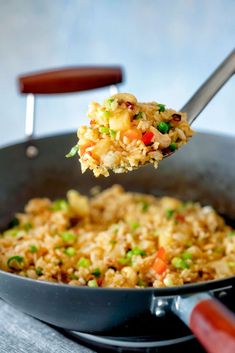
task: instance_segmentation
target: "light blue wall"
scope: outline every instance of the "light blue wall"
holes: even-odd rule
[[[0,144],[4,145],[23,138],[24,134],[25,99],[17,93],[16,80],[17,75],[29,71],[71,65],[94,64],[122,64],[126,72],[126,82],[122,87],[122,91],[133,92],[141,101],[156,100],[175,108],[180,108],[200,84],[235,46],[235,0],[94,0],[0,0],[0,107],[1,111],[0,126]],[[73,130],[86,121],[85,114],[88,102],[95,99],[102,100],[108,93],[107,88],[93,92],[46,98],[39,98],[37,102],[37,131],[39,135]],[[235,134],[235,82],[233,78],[201,115],[194,127],[204,130]]]

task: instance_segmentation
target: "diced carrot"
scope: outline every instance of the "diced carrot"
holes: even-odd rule
[[[84,143],[86,144],[80,145],[79,149],[80,153],[80,156],[83,156],[85,153],[87,148],[88,148],[94,145],[95,144],[91,141],[87,141],[89,142]]]
[[[175,220],[176,220],[181,223],[184,223],[185,222],[185,218],[184,215],[180,214],[178,214],[175,216]]]
[[[154,135],[151,131],[146,131],[148,132],[145,132],[142,138],[143,143],[146,145],[147,145],[151,144],[153,139]]]
[[[153,264],[153,268],[157,274],[162,274],[166,271],[167,267],[166,258],[166,253],[164,248],[162,247],[161,246],[157,252],[156,257]]]
[[[141,130],[136,128],[131,128],[133,129],[129,129],[123,133],[123,136],[127,137],[130,140],[138,140],[142,139],[142,134]]]
[[[165,261],[166,259],[166,252],[164,248],[162,247],[161,246],[157,252],[157,253],[156,257],[161,259]]]
[[[167,265],[165,261],[158,257],[157,256],[154,262],[152,267],[156,273],[160,275],[164,273],[166,271],[167,267]]]

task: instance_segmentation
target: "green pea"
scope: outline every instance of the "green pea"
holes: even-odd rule
[[[130,222],[130,226],[133,231],[137,230],[140,226],[140,224],[138,222],[134,221],[132,222]]]
[[[186,260],[190,259],[191,260],[193,256],[192,255],[190,252],[184,252],[182,255],[182,259]]]
[[[73,247],[69,247],[65,249],[64,252],[66,255],[70,256],[74,256],[76,252],[76,251]]]
[[[121,258],[118,260],[120,264],[125,265],[127,265],[129,262],[129,258],[122,257],[124,258]]]
[[[157,125],[157,129],[162,133],[164,134],[168,133],[168,130],[169,132],[171,126],[169,125],[171,124],[163,121],[161,122]]]
[[[110,131],[110,129],[106,127],[100,127],[99,130],[101,133],[108,134]]]
[[[67,211],[68,209],[68,202],[64,199],[59,199],[55,200],[52,204],[51,210],[52,209],[54,211]]]
[[[89,287],[98,287],[98,284],[96,280],[94,278],[93,280],[89,280],[87,284]]]
[[[32,245],[29,246],[29,249],[30,253],[36,253],[38,250],[37,246],[36,246],[32,244]]]
[[[164,212],[166,212],[166,215],[167,219],[171,219],[173,217],[175,210],[171,209],[168,209]]]
[[[62,239],[64,242],[71,243],[75,241],[76,237],[74,233],[66,232],[65,232],[61,234]]]
[[[142,250],[141,249],[136,247],[137,248],[134,248],[131,250],[127,252],[127,258],[131,259],[133,255],[138,255],[145,256],[146,254],[146,252]]]
[[[185,269],[189,268],[189,266],[182,258],[178,257],[174,257],[172,260],[172,264],[175,268],[180,269]]]
[[[157,104],[159,108],[159,112],[164,112],[165,110],[165,105],[163,104],[158,104],[160,103]]]
[[[81,257],[77,264],[77,267],[81,267],[86,268],[90,266],[91,264],[90,260],[86,258],[82,257],[82,259]]]
[[[176,150],[177,148],[177,147],[176,143],[171,143],[169,146],[169,147],[172,152]]]

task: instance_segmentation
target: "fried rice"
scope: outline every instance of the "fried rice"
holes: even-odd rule
[[[67,194],[67,199],[60,199],[53,201],[46,198],[31,199],[26,206],[24,213],[17,213],[11,227],[0,235],[0,269],[37,280],[57,282],[73,285],[95,287],[127,287],[131,288],[156,287],[167,287],[217,279],[235,275],[235,231],[209,206],[202,207],[199,203],[189,202],[183,202],[178,199],[170,197],[163,197],[159,198],[149,195],[124,191],[121,186],[116,185],[99,193],[93,189],[94,195],[90,198],[80,195],[76,190],[70,190]]]
[[[78,130],[78,144],[72,148],[67,157],[73,156],[78,153],[80,160],[82,172],[84,172],[88,169],[92,170],[96,177],[100,175],[108,176],[110,170],[116,173],[121,173],[130,171],[148,163],[152,163],[156,168],[164,155],[173,152],[187,142],[193,133],[187,121],[185,113],[180,112],[170,109],[166,109],[165,105],[156,102],[144,103],[139,103],[134,95],[125,93],[121,93],[106,99],[102,105],[98,103],[94,102],[89,105],[88,116],[90,119],[90,126],[81,126]]]

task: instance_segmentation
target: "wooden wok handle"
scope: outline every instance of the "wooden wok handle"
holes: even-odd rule
[[[199,340],[209,353],[235,353],[235,316],[225,307],[216,300],[208,299],[210,300],[202,300],[196,305],[192,311],[190,318],[189,326]]]
[[[222,304],[207,293],[199,293],[186,297],[177,297],[173,303],[173,307],[172,308],[175,313],[192,331],[204,347],[208,353],[235,353],[235,315],[231,312]]]
[[[18,78],[20,92],[26,94],[32,93],[33,94],[57,94],[75,92],[83,91],[111,85],[121,83],[123,78],[121,67],[116,66],[110,67],[100,67],[74,67],[43,71],[35,73],[23,75]]]

